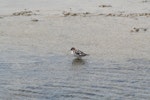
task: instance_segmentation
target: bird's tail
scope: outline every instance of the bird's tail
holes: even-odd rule
[[[86,54],[86,56],[89,56],[91,54]]]

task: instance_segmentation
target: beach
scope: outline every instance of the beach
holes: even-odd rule
[[[66,1],[58,0],[38,0],[24,1],[16,0],[12,2],[11,0],[3,1],[1,0],[0,9],[0,83],[2,90],[0,90],[0,99],[7,100],[18,100],[21,98],[31,100],[63,100],[61,99],[70,100],[99,100],[100,97],[103,100],[130,99],[135,100],[139,99],[146,100],[150,98],[149,94],[150,92],[149,83],[150,49],[150,4],[150,0],[138,0],[134,1],[126,0],[116,0],[118,1],[108,0],[103,1],[95,0],[96,1],[89,0],[85,1],[73,0],[64,0]],[[80,61],[76,61],[70,54],[71,47],[76,47],[91,55]]]

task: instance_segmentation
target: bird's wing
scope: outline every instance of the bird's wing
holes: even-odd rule
[[[83,52],[79,50],[77,50],[76,53],[77,54],[81,56],[83,56],[88,55]]]

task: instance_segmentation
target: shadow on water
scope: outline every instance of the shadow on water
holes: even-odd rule
[[[74,66],[78,66],[86,64],[84,63],[86,62],[82,59],[75,58],[74,60],[73,58],[72,65]]]

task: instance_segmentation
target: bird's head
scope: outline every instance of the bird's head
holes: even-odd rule
[[[71,54],[75,54],[74,53],[76,49],[73,47],[69,50],[71,50]]]
[[[76,49],[73,47],[69,50],[74,51]]]

